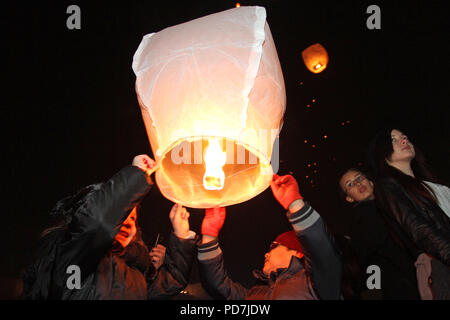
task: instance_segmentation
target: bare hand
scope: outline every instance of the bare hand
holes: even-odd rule
[[[182,206],[178,204],[174,204],[170,212],[169,217],[171,221],[174,231],[175,235],[179,238],[186,239],[189,235],[189,221],[188,219],[190,215],[188,211]]]
[[[137,166],[138,167],[149,175],[150,175],[155,171],[158,169],[156,162],[147,155],[146,156],[145,154],[134,157],[132,164],[133,166]]]
[[[164,261],[164,259],[166,251],[166,247],[160,244],[153,248],[152,249],[149,255],[150,255],[151,261],[157,271],[160,267],[161,267]]]

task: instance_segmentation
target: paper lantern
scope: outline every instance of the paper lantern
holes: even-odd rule
[[[266,18],[265,8],[255,6],[235,8],[200,18],[144,36],[133,58],[133,69],[136,75],[136,91],[143,118],[155,159],[160,167],[156,174],[156,182],[162,194],[171,201],[193,208],[206,208],[231,205],[248,200],[265,190],[270,184],[273,173],[271,162],[274,142],[281,128],[286,102],[284,81],[274,42]]]
[[[329,58],[326,50],[321,44],[317,43],[309,47],[302,51],[302,57],[305,65],[311,72],[315,73],[319,73],[323,71],[327,66]]]

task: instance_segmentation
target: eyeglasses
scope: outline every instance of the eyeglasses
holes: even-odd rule
[[[346,192],[348,192],[348,189],[352,188],[356,186],[356,184],[360,185],[362,182],[363,181],[367,179],[364,175],[358,175],[355,179],[351,181],[346,184]]]
[[[275,241],[273,241],[270,246],[270,250],[272,250],[279,246],[280,245],[282,244]]]

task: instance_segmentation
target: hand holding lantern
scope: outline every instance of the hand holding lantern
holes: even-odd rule
[[[182,206],[178,204],[174,204],[170,212],[169,217],[171,221],[174,230],[174,234],[179,238],[183,239],[187,239],[189,236],[189,221],[188,219],[190,215],[188,211]]]
[[[223,226],[226,216],[226,211],[225,207],[217,207],[215,208],[209,208],[205,209],[205,215],[201,227],[201,233],[205,236],[218,237],[219,232]]]
[[[142,155],[135,156],[131,165],[136,166],[147,173],[149,176],[158,169],[156,162],[147,155],[144,154]]]
[[[292,203],[296,200],[303,200],[303,198],[300,194],[298,185],[294,177],[290,175],[278,176],[277,174],[273,174],[273,179],[271,183],[271,188],[274,195],[278,202],[287,210]]]

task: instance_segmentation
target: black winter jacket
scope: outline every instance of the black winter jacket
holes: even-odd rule
[[[420,205],[410,197],[401,185],[392,178],[386,178],[378,180],[375,188],[375,192],[377,204],[382,210],[386,218],[387,223],[393,235],[401,245],[408,249],[412,256],[416,259],[418,255],[424,252],[431,255],[446,265],[450,267],[450,219],[437,204],[433,203],[428,200],[417,195],[417,196],[424,205]]]
[[[33,262],[25,271],[23,276],[24,284],[23,299],[60,299],[64,300],[81,299],[136,299],[163,298],[178,294],[187,284],[192,260],[195,253],[195,240],[182,240],[173,235],[170,236],[164,265],[160,269],[154,282],[151,272],[136,267],[123,257],[116,254],[111,250],[114,239],[131,210],[139,203],[151,188],[152,182],[145,172],[134,166],[127,166],[105,183],[94,185],[87,194],[78,201],[68,228],[52,231],[41,239]],[[81,276],[81,289],[68,287],[72,273],[67,271],[69,266],[78,266]],[[135,240],[126,248],[138,245]],[[148,254],[148,250],[136,250]]]
[[[200,271],[200,275],[203,285],[210,295],[217,299],[238,300],[295,300],[340,299],[340,289],[342,268],[341,259],[334,246],[333,241],[321,217],[306,201],[305,206],[300,210],[287,216],[297,234],[303,249],[304,257],[300,259],[293,256],[287,269],[279,269],[267,276],[260,271],[254,271],[253,275],[259,280],[260,284],[248,289],[231,279],[225,270],[222,252],[217,239],[205,244],[198,244],[198,255]]]
[[[381,289],[383,299],[420,299],[417,287],[416,269],[414,265],[415,259],[411,257],[408,251],[400,247],[392,238],[382,216],[377,208],[374,200],[369,200],[359,203],[353,207],[351,211],[347,234],[351,236],[351,244],[356,254],[358,262],[364,276],[361,277],[361,288],[367,289],[366,284],[367,276],[366,271],[368,266],[373,265],[379,266],[381,271]]]

